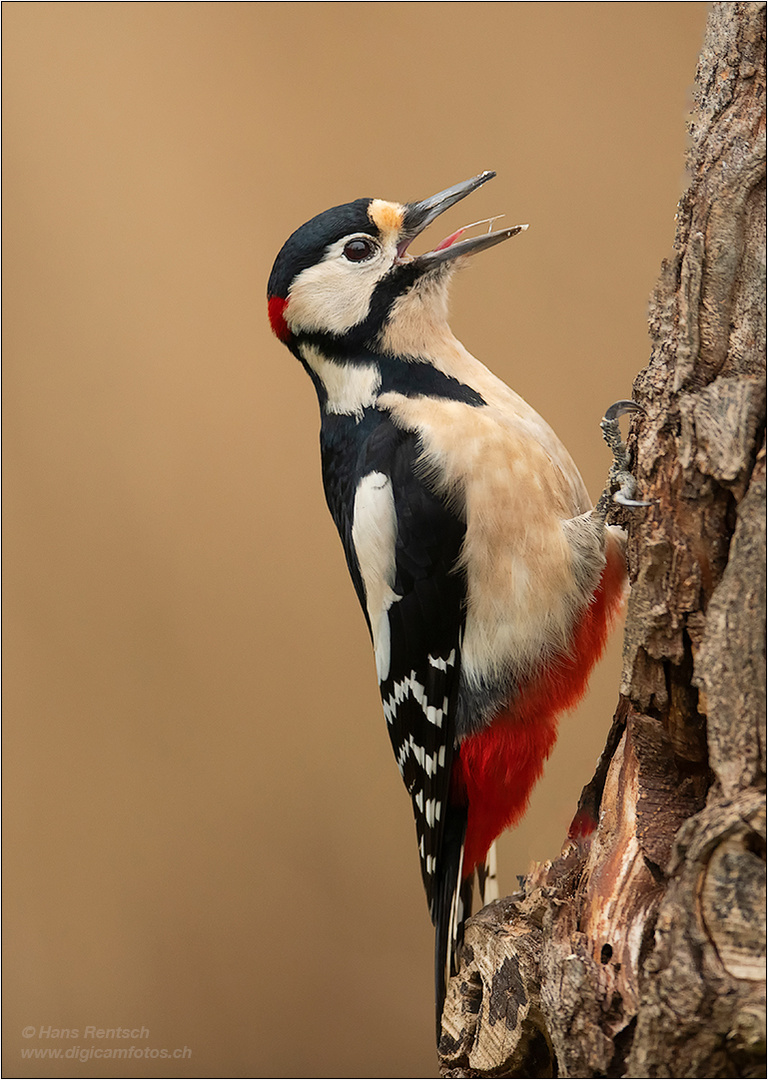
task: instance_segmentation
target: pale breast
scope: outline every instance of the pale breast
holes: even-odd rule
[[[584,573],[578,572],[573,560],[586,558],[593,565],[589,578],[602,568],[602,536],[598,531],[580,530],[578,553],[565,526],[590,508],[587,494],[575,464],[547,424],[520,398],[479,364],[471,384],[490,404],[478,407],[452,400],[384,394],[377,403],[388,410],[398,426],[419,432],[422,450],[418,468],[441,495],[461,509],[466,519],[466,534],[461,559],[467,581],[466,623],[462,649],[462,671],[470,683],[531,675],[550,655],[567,647],[575,619],[590,597],[584,593]]]

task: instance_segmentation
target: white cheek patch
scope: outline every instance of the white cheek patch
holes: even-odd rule
[[[398,598],[393,589],[395,578],[395,552],[397,525],[394,497],[390,478],[379,472],[372,472],[361,480],[356,491],[353,515],[352,539],[365,588],[367,610],[372,631],[378,678],[380,683],[388,677],[390,664],[390,631],[388,610]]]
[[[291,286],[284,317],[290,329],[296,334],[303,332],[327,332],[341,335],[365,320],[369,312],[371,299],[376,286],[392,267],[396,253],[394,241],[387,242],[372,258],[359,262],[351,262],[344,257],[343,250],[351,237],[345,237],[329,247],[322,261],[307,268],[297,275]]]

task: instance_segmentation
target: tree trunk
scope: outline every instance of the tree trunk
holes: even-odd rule
[[[691,184],[678,206],[674,256],[663,266],[650,308],[651,358],[635,382],[634,397],[645,408],[629,439],[641,498],[655,500],[647,510],[619,511],[629,534],[630,596],[620,701],[596,776],[584,790],[577,817],[599,822],[587,839],[569,841],[557,861],[533,867],[520,892],[488,906],[467,924],[461,969],[449,984],[439,1054],[444,1077],[765,1077],[765,791],[763,722],[765,715],[765,39],[763,2],[713,4],[697,72],[689,165]]]

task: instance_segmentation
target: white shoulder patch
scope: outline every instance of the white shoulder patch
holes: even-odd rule
[[[352,539],[365,588],[367,609],[372,631],[378,678],[380,683],[389,675],[390,659],[390,630],[388,616],[389,608],[398,598],[393,589],[395,578],[395,551],[397,523],[391,479],[381,472],[372,472],[361,479],[356,492],[353,513]]]

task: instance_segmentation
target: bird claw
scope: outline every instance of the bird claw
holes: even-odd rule
[[[609,502],[612,501],[626,507],[637,508],[653,505],[650,501],[637,500],[633,498],[637,487],[636,481],[630,470],[630,464],[626,446],[622,440],[618,420],[620,416],[630,413],[645,412],[642,406],[631,400],[620,400],[611,405],[606,411],[600,425],[604,440],[612,452],[614,459],[609,472],[608,482],[596,508],[599,515],[605,520]]]
[[[636,500],[629,498],[625,491],[624,486],[614,493],[613,498],[614,502],[627,507],[647,507],[653,505],[653,501],[641,500]],[[631,478],[634,482],[634,477]]]
[[[639,412],[645,413],[645,409],[635,401],[628,399],[623,399],[612,404],[606,411],[603,420],[610,422],[615,421],[619,417],[628,413]]]

